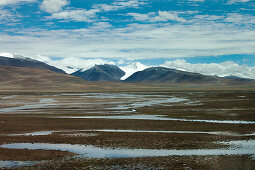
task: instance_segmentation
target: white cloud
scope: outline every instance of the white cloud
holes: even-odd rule
[[[187,21],[183,18],[178,16],[177,12],[167,11],[158,11],[157,13],[153,12],[147,13],[148,14],[132,13],[128,13],[128,15],[133,16],[136,20],[140,21],[155,22],[159,22],[164,21],[162,22],[172,21],[185,22]]]
[[[124,59],[128,58],[133,59],[171,58],[195,57],[200,56],[212,56],[238,54],[255,54],[255,29],[249,25],[240,25],[235,22],[226,22],[222,23],[214,20],[216,18],[223,20],[217,16],[213,16],[208,20],[202,20],[198,18],[206,18],[201,16],[191,22],[184,23],[180,22],[176,23],[155,22],[148,24],[131,24],[121,27],[115,27],[107,22],[96,22],[91,24],[85,28],[65,30],[64,29],[54,30],[32,29],[16,30],[12,30],[17,35],[9,35],[4,32],[0,33],[1,40],[0,43],[0,51],[8,51],[26,56],[34,56],[38,54],[57,57],[71,57],[76,56],[82,58],[111,58]],[[90,18],[86,19],[93,19],[93,11]],[[76,20],[82,20],[82,18],[76,18]]]
[[[97,13],[107,12],[111,11],[115,11],[120,9],[129,8],[135,8],[139,6],[140,5],[144,4],[144,3],[137,0],[133,0],[123,1],[117,0],[119,1],[115,1],[111,4],[99,4],[95,5],[90,9],[89,10],[85,9],[72,9],[61,11],[59,11],[63,8],[59,6],[59,10],[55,10],[55,8],[52,9],[52,11],[50,11],[53,6],[54,8],[54,5],[48,5],[50,6],[45,9],[49,10],[46,12],[54,13],[50,16],[46,18],[49,19],[62,19],[68,21],[88,22],[94,22],[97,17]],[[57,0],[59,1],[66,1],[67,3],[67,0]],[[56,1],[56,0],[46,0],[48,1]]]
[[[0,0],[0,6],[11,5],[17,4],[26,3],[36,2],[36,0]]]
[[[137,0],[118,0],[116,1],[109,5],[110,4],[100,4],[94,5],[94,9],[98,9],[103,12],[104,10],[104,12],[109,11],[113,11],[125,8],[135,8],[141,5],[146,4],[140,0],[141,1]]]
[[[120,69],[121,69],[126,73],[121,79],[121,80],[125,80],[126,79],[134,73],[138,71],[141,71],[149,67],[139,62],[134,62],[130,64],[125,66],[121,66]]]
[[[229,4],[241,3],[245,3],[251,1],[249,0],[230,0],[226,3]]]
[[[49,19],[60,19],[76,21],[91,22],[92,22],[95,17],[96,17],[96,13],[100,11],[96,10],[89,10],[82,9],[78,10],[68,10],[62,11],[58,13],[55,13],[48,17],[46,18]]]
[[[18,24],[20,20],[23,16],[19,13],[16,11],[16,7],[12,6],[10,7],[12,8],[5,8],[6,6],[13,5],[18,5],[26,3],[32,3],[37,1],[35,0],[0,0],[0,24],[8,25],[9,26],[13,26]]]
[[[240,77],[251,78],[255,79],[255,67],[250,67],[246,65],[240,65],[234,62],[230,61],[219,63],[214,63],[206,64],[202,63],[194,64],[187,63],[184,59],[178,59],[174,60],[165,62],[162,66],[168,67],[171,68],[183,70],[191,72],[202,73],[200,74],[210,75],[227,76],[231,75]]]
[[[9,11],[4,9],[0,9],[0,21],[3,21],[1,22],[6,21],[10,19],[13,18],[13,14]]]
[[[49,13],[53,13],[61,11],[63,7],[67,6],[69,3],[69,1],[67,0],[43,0],[43,1],[40,6],[41,10],[42,10]]]
[[[250,15],[246,14],[248,15],[243,15],[235,13],[231,13],[229,14],[228,14],[224,21],[226,22],[230,22],[238,24],[255,24],[255,16]]]
[[[191,22],[197,22],[208,21],[212,21],[221,20],[225,18],[224,16],[210,15],[195,15],[192,21],[191,19]]]
[[[20,24],[18,23],[22,20],[20,19],[24,16],[22,16],[14,10],[8,9],[1,9],[0,7],[0,24],[2,24],[6,26],[14,26],[18,24]]]

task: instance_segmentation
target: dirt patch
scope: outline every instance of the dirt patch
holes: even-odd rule
[[[69,168],[76,169],[207,169],[211,170],[218,169],[253,169],[255,166],[255,161],[248,156],[173,156],[171,157],[155,157],[139,158],[105,159],[68,159],[57,161],[48,162],[40,165],[35,166],[34,168],[47,169],[71,169]],[[21,169],[26,169],[25,167]]]
[[[0,148],[0,160],[5,160],[24,161],[31,161],[48,160],[57,159],[69,156],[74,156],[75,154],[68,152],[58,151],[52,150],[46,151],[48,150],[37,150],[19,149],[8,149]]]

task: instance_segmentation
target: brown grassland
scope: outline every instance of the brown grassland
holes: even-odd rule
[[[101,97],[96,96],[103,94],[110,96],[121,94],[145,95],[138,100],[142,101],[148,101],[150,97],[145,97],[153,92],[153,100],[161,99],[160,95],[188,99],[182,102],[147,105],[135,108],[136,113],[130,113],[130,108],[124,109],[123,115],[137,114],[142,115],[163,115],[170,118],[203,119],[210,120],[232,120],[255,121],[255,88],[254,84],[234,85],[212,85],[184,84],[180,85],[160,83],[140,83],[136,84],[115,82],[111,83],[107,82],[96,83],[86,82],[76,83],[67,83],[60,87],[58,83],[49,85],[35,83],[34,85],[17,85],[9,83],[2,83],[0,87],[0,144],[17,143],[40,143],[73,144],[91,145],[101,147],[119,148],[166,149],[205,149],[226,148],[226,146],[216,142],[223,141],[248,140],[255,140],[255,135],[247,135],[255,132],[255,124],[234,124],[220,123],[190,122],[167,120],[108,119],[93,118],[89,119],[77,118],[56,118],[60,116],[90,116],[117,115],[123,111],[114,108],[121,105],[129,105],[135,102],[137,98]],[[250,155],[191,156],[142,157],[134,158],[108,158],[98,159],[92,158],[74,157],[74,153],[55,150],[4,149],[0,147],[0,160],[19,161],[44,161],[28,167],[15,167],[19,169],[255,169],[255,162]],[[136,132],[132,133],[124,132],[114,132],[92,131],[102,129],[140,130],[159,131],[198,131],[198,133],[162,133]],[[51,134],[37,136],[27,135],[11,135],[38,131],[58,131]],[[36,107],[10,110],[6,112],[1,109],[40,104]],[[41,99],[49,99],[55,102],[55,105],[40,105]],[[199,131],[208,132],[227,132],[230,134],[215,134],[199,133]],[[97,93],[89,97],[79,96],[80,93],[92,94]]]

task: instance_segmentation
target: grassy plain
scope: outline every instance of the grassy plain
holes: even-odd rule
[[[78,88],[44,88],[18,89],[14,91],[9,87],[0,88],[0,144],[17,143],[48,143],[93,145],[99,147],[122,148],[165,149],[211,149],[228,147],[216,142],[222,141],[245,140],[255,139],[255,135],[247,135],[255,132],[255,124],[236,124],[176,121],[166,120],[107,119],[55,118],[59,116],[96,116],[121,114],[126,115],[134,114],[151,115],[163,115],[170,118],[201,119],[210,120],[234,120],[255,121],[255,89],[251,85],[235,86],[226,86],[222,87],[210,85],[206,86],[193,85],[147,84],[101,83],[86,83]],[[4,149],[0,147],[0,160],[25,161],[46,161],[30,167],[16,167],[22,169],[92,169],[190,169],[255,169],[255,162],[250,155],[216,156],[178,156],[156,157],[91,159],[87,158],[73,158],[74,153],[52,150]],[[133,108],[115,109],[119,105],[129,106],[138,101],[142,102],[161,100],[161,94],[170,97],[183,98],[187,100],[174,103],[154,104],[135,108],[135,114],[129,111]],[[92,131],[101,129],[141,130],[160,131],[199,131],[193,134],[179,133],[106,132]],[[59,131],[48,135],[35,136],[29,135],[11,135],[38,131]],[[35,107],[15,109],[5,112],[1,109],[7,108],[20,107],[25,105],[40,105]],[[112,97],[119,94],[129,94],[139,96],[134,98],[124,97]],[[39,103],[43,99],[49,99],[55,102],[53,106],[46,103]],[[216,135],[198,132],[229,132]],[[103,94],[110,97],[99,97]],[[79,94],[86,93],[85,97]],[[93,95],[86,97],[87,93]]]

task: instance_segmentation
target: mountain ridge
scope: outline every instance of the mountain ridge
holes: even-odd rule
[[[29,58],[28,58],[21,56],[17,55],[13,55],[13,58],[10,57],[0,56],[0,65],[6,66],[19,67],[37,68],[50,70],[56,72],[64,74],[67,74],[64,71],[56,67],[52,66],[40,61]]]
[[[89,68],[91,69],[85,70],[81,69],[71,74],[71,75],[76,76],[88,81],[120,81],[120,78],[125,75],[125,72],[118,67],[114,65],[105,64],[103,65],[94,65],[96,66]]]
[[[146,69],[142,71],[139,71],[135,73],[126,79],[125,82],[167,82],[182,83],[189,82],[198,83],[207,82],[205,83],[211,82],[215,82],[219,80],[218,78],[211,76],[204,75],[199,73],[195,73],[183,71],[178,70],[165,67],[159,67],[151,67]]]
[[[77,77],[72,76],[67,74],[58,73],[50,70],[37,68],[21,67],[6,66],[0,65],[0,80],[1,84],[0,87],[3,88],[16,90],[19,89],[36,89],[40,90],[45,89],[45,90],[52,89],[56,89],[61,88],[66,89],[70,88],[83,86],[85,83],[85,81]]]

